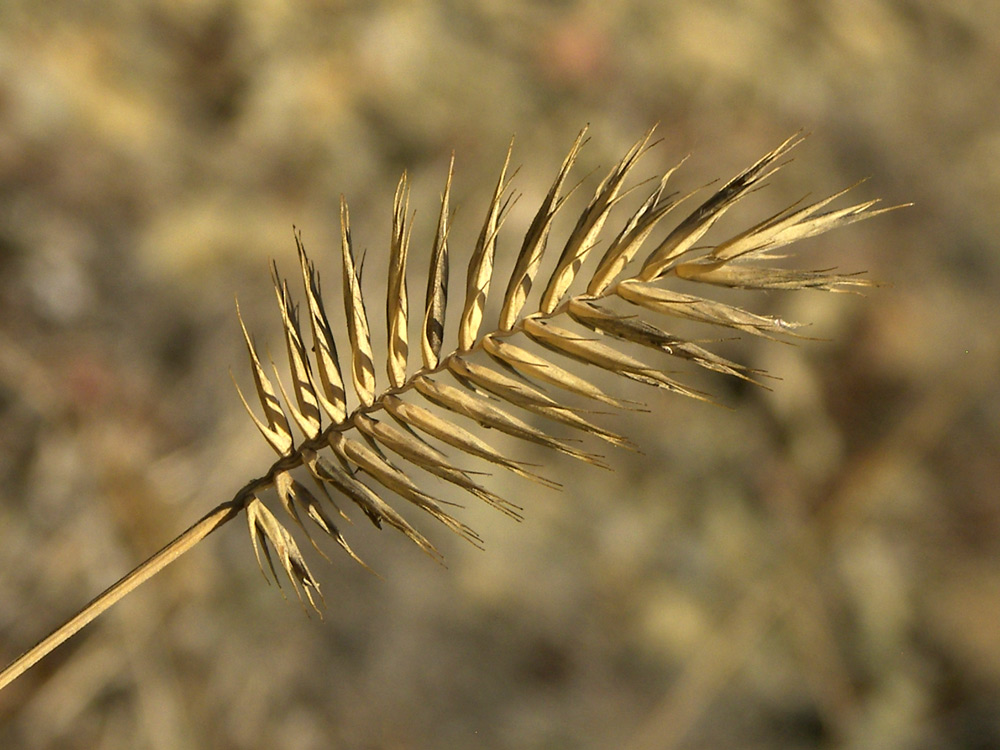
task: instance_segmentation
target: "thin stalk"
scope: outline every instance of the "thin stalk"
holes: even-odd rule
[[[206,538],[210,534],[235,517],[243,510],[245,503],[244,492],[232,500],[218,506],[160,550],[95,598],[64,624],[12,662],[0,672],[0,691],[81,629],[140,585],[154,576]]]

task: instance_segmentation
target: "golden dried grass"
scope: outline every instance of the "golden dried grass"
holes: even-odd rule
[[[408,176],[401,177],[393,203],[386,306],[388,388],[378,391],[374,353],[346,201],[341,201],[341,251],[350,379],[358,404],[349,410],[340,357],[315,268],[297,231],[295,235],[311,345],[307,344],[289,286],[272,263],[272,279],[282,321],[291,383],[287,389],[272,362],[273,383],[238,312],[262,419],[236,387],[257,428],[278,457],[264,475],[247,483],[231,501],[220,505],[0,673],[0,689],[126,594],[244,511],[257,563],[280,584],[279,566],[300,600],[320,610],[321,590],[294,537],[263,501],[272,489],[286,513],[313,546],[323,554],[309,529],[321,531],[360,563],[327,509],[347,519],[333,495],[351,500],[377,527],[392,526],[438,561],[441,553],[381,495],[388,491],[413,504],[477,547],[482,539],[409,474],[414,467],[429,472],[517,519],[522,509],[479,484],[473,475],[433,444],[430,439],[549,487],[559,486],[526,463],[506,456],[470,431],[470,422],[607,469],[604,459],[524,420],[524,411],[617,446],[632,447],[624,437],[594,423],[570,399],[588,399],[609,407],[634,408],[638,403],[608,394],[595,382],[562,366],[572,361],[682,395],[703,399],[707,396],[621,348],[631,344],[747,381],[759,374],[640,317],[645,312],[779,340],[796,337],[797,324],[702,296],[665,288],[668,281],[754,290],[845,290],[873,285],[863,276],[822,270],[800,271],[761,263],[785,257],[775,252],[791,243],[889,211],[871,200],[840,209],[824,210],[846,190],[805,206],[794,205],[721,242],[699,246],[709,229],[733,206],[784,165],[783,159],[803,138],[795,134],[712,193],[649,250],[635,272],[622,278],[665,216],[697,193],[667,193],[668,184],[680,163],[662,176],[640,205],[625,220],[577,294],[569,294],[619,200],[646,183],[624,187],[637,162],[653,146],[651,128],[600,183],[573,228],[544,287],[536,310],[524,313],[549,240],[553,219],[566,202],[565,182],[585,142],[586,127],[575,140],[524,237],[501,301],[498,325],[486,334],[480,332],[493,279],[498,234],[514,200],[507,175],[511,154],[509,148],[468,267],[456,349],[443,355],[449,275],[450,198],[454,158],[449,166],[433,244],[420,331],[421,365],[409,373],[407,269],[411,233]],[[302,467],[313,488],[292,474]],[[548,352],[542,355],[519,344],[526,342]],[[477,354],[494,366],[472,361]]]

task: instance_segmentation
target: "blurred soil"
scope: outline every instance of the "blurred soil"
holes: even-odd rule
[[[638,170],[652,176],[691,153],[676,182],[686,189],[731,176],[799,129],[812,133],[790,164],[720,227],[734,232],[806,195],[822,196],[869,177],[852,195],[916,205],[803,244],[802,266],[865,270],[888,285],[865,295],[775,294],[747,302],[754,309],[813,323],[798,347],[753,341],[723,342],[724,352],[780,377],[769,391],[694,374],[730,410],[645,392],[651,411],[600,418],[641,445],[643,454],[611,453],[612,473],[582,467],[505,442],[497,443],[522,459],[546,463],[562,494],[496,475],[489,486],[526,506],[523,524],[474,506],[460,513],[487,541],[482,553],[411,514],[447,555],[448,568],[437,567],[398,534],[356,522],[345,535],[383,581],[340,554],[313,563],[330,607],[320,622],[261,581],[242,522],[232,524],[63,647],[0,695],[0,747],[32,749],[595,748],[848,748],[973,750],[1000,747],[1000,112],[1000,5],[990,0],[716,0],[529,3],[517,0],[430,3],[337,1],[7,0],[0,4],[0,660],[5,662],[268,465],[272,459],[234,394],[229,369],[245,389],[250,381],[232,298],[277,358],[284,351],[266,264],[274,256],[285,274],[295,272],[293,223],[325,276],[329,307],[339,303],[337,201],[349,196],[356,246],[368,249],[365,284],[377,347],[383,346],[382,273],[395,180],[408,169],[416,208],[410,296],[417,301],[449,155],[455,150],[453,262],[464,264],[512,133],[520,199],[498,251],[507,262],[579,127],[592,126],[576,177],[607,168],[654,122],[661,141]]]

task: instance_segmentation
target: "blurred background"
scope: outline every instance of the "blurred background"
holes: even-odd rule
[[[448,158],[455,149],[453,279],[458,285],[512,133],[520,199],[501,236],[498,264],[502,290],[518,242],[578,129],[592,126],[575,179],[596,171],[553,229],[556,248],[597,180],[652,123],[662,141],[636,169],[640,179],[659,174],[690,153],[674,184],[686,190],[736,173],[800,128],[812,134],[778,175],[719,225],[722,238],[808,194],[819,198],[868,177],[852,197],[916,205],[802,244],[800,267],[863,270],[889,285],[863,296],[810,293],[735,296],[753,309],[813,324],[799,346],[745,340],[722,343],[724,353],[779,376],[771,392],[692,372],[689,383],[712,392],[728,409],[622,386],[617,392],[645,399],[652,412],[602,417],[602,424],[633,437],[645,453],[609,452],[610,473],[501,441],[508,454],[546,465],[561,494],[497,473],[488,486],[526,507],[522,524],[474,505],[459,513],[487,542],[484,553],[410,512],[448,559],[438,567],[398,534],[358,519],[344,534],[381,580],[331,548],[332,565],[310,556],[329,607],[320,621],[261,580],[242,521],[231,523],[0,694],[0,746],[7,748],[630,748],[1000,748],[1000,399],[998,394],[1000,257],[1000,5],[989,0],[852,0],[467,2],[211,0],[5,0],[0,6],[0,659],[5,663],[271,463],[270,452],[243,411],[228,375],[251,388],[233,302],[276,358],[284,352],[266,262],[294,273],[293,223],[319,266],[340,333],[337,201],[347,194],[357,248],[368,249],[365,282],[377,351],[383,351],[384,261],[395,180],[409,169],[417,217],[411,253],[411,299],[418,303]]]

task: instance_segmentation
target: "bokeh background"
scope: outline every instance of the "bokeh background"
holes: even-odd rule
[[[731,233],[805,195],[822,196],[870,176],[853,196],[916,205],[803,244],[803,266],[864,270],[890,285],[862,297],[813,293],[746,298],[751,308],[811,322],[814,340],[797,346],[727,341],[722,349],[780,377],[771,392],[692,374],[729,409],[643,392],[652,413],[605,417],[605,424],[635,438],[644,454],[612,453],[613,474],[499,442],[566,485],[559,494],[498,474],[489,485],[526,506],[523,524],[474,506],[461,514],[487,541],[482,553],[411,513],[447,556],[446,570],[392,531],[377,532],[360,518],[345,534],[382,580],[331,549],[333,565],[311,556],[329,606],[322,622],[263,583],[241,521],[229,525],[0,694],[0,746],[7,748],[385,748],[1000,748],[1000,345],[1000,5],[990,0],[852,0],[467,2],[211,0],[5,0],[0,5],[0,661],[9,661],[108,584],[267,467],[272,457],[241,408],[228,373],[250,385],[232,298],[277,357],[282,348],[267,259],[294,272],[293,223],[326,276],[330,307],[339,305],[336,206],[342,191],[350,197],[356,245],[368,249],[365,279],[377,347],[392,191],[402,169],[410,170],[416,214],[411,290],[417,300],[449,153],[456,150],[454,262],[464,264],[511,134],[522,196],[501,239],[501,275],[572,139],[585,122],[592,127],[576,176],[608,167],[654,122],[662,141],[637,170],[650,177],[690,153],[676,185],[691,188],[734,174],[800,128],[813,133],[784,170],[722,223]]]

